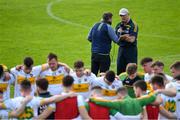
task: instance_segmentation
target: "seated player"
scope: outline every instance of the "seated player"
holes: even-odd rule
[[[41,72],[47,67],[46,65],[42,65],[41,67],[41,65],[34,67],[33,66],[34,62],[32,58],[30,57],[26,57],[23,62],[23,67],[22,65],[21,69],[18,69],[15,67],[11,69],[11,73],[15,75],[14,93],[14,97],[19,97],[21,95],[20,90],[20,85],[23,80],[29,80],[31,82],[32,90],[31,95],[34,95],[35,93],[36,88],[35,81],[38,77],[40,73]]]
[[[134,63],[129,63],[126,68],[126,73],[127,71],[128,76],[122,81],[124,86],[128,89],[128,92],[129,96],[134,98],[135,96],[133,88],[133,85],[136,81],[141,80],[142,80],[141,77],[140,78],[137,74],[137,65]]]
[[[48,63],[49,67],[49,68],[45,70],[42,73],[41,71],[40,78],[46,78],[48,80],[49,84],[48,90],[50,93],[50,94],[54,95],[61,94],[61,93],[63,90],[62,84],[62,80],[64,77],[65,76],[69,74],[70,72],[69,68],[68,71],[64,65],[60,65],[58,62],[58,58],[56,54],[52,53],[50,53],[47,58]]]
[[[82,95],[84,98],[85,99],[89,98],[89,97],[91,86],[93,83],[94,81],[95,83],[96,76],[92,73],[89,74],[91,75],[86,75],[85,72],[84,64],[83,62],[79,60],[80,61],[76,61],[74,64],[74,70],[75,72],[71,74],[74,79],[73,87],[73,91],[77,93],[78,95]]]
[[[107,71],[104,76],[100,77],[99,76],[96,80],[96,83],[93,83],[92,87],[93,86],[100,86],[103,90],[102,89],[103,97],[104,98],[110,100],[116,99],[117,97],[117,96],[116,92],[118,88],[122,87],[122,82],[116,79],[115,76],[115,72],[113,71]]]

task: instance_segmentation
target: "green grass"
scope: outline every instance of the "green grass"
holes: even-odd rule
[[[0,0],[0,63],[6,64],[10,68],[18,64],[21,64],[24,57],[27,56],[31,56],[35,59],[35,64],[41,64],[46,62],[46,57],[50,51],[58,54],[59,60],[68,64],[72,67],[74,61],[80,59],[84,60],[86,67],[90,66],[90,43],[86,39],[89,29],[84,28],[82,27],[74,26],[57,21],[48,16],[46,9],[48,4],[54,0]],[[136,21],[139,26],[138,49],[138,59],[148,56],[152,57],[156,60],[162,60],[165,64],[165,71],[169,74],[169,65],[180,58],[180,39],[180,18],[179,14],[180,10],[180,0],[88,0],[64,0],[56,3],[52,7],[52,11],[54,15],[70,21],[76,23],[91,27],[95,23],[99,21],[103,12],[110,11],[114,14],[113,19],[113,28],[119,21],[118,12],[120,8],[125,7],[129,9],[131,17]],[[114,63],[116,59],[118,46],[113,44]],[[111,69],[116,70],[116,65],[112,63]]]

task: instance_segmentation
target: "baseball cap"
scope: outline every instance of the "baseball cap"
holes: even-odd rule
[[[129,14],[129,13],[128,9],[124,8],[121,8],[119,11],[119,15],[125,15]]]

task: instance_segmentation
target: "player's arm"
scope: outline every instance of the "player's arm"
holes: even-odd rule
[[[151,95],[146,95],[142,97],[138,98],[137,99],[142,107],[148,104],[149,104],[153,103],[156,99],[156,96],[158,95],[154,94],[149,94]]]
[[[54,102],[58,102],[63,100],[69,97],[73,97],[77,95],[76,94],[72,92],[73,93],[69,93],[65,95],[55,95],[51,97],[42,99],[40,102],[40,106],[49,104]]]
[[[94,30],[94,26],[96,25],[94,25],[89,32],[87,39],[89,42],[92,42],[92,34]]]
[[[17,109],[10,112],[9,115],[10,118],[15,117],[15,118],[19,117],[20,114],[23,113],[28,102],[32,100],[32,97],[31,96],[27,96],[27,98],[26,96],[22,102],[21,106]]]
[[[112,40],[114,40],[112,41],[116,43],[119,44],[119,40],[120,41],[113,28],[109,25],[107,25],[108,30],[108,34],[111,39]]]
[[[135,23],[134,26],[133,25],[130,29],[130,33],[128,34],[126,34],[122,37],[124,37],[123,41],[124,40],[128,42],[132,43],[136,40],[138,29],[138,27]]]
[[[58,62],[59,65],[64,67],[67,73],[70,73],[71,69],[72,71],[71,67],[66,64],[67,63]]]
[[[166,110],[164,107],[160,106],[160,114],[168,118],[169,119],[177,119],[176,115],[175,115],[172,113]]]
[[[154,92],[159,93],[161,93],[167,96],[174,97],[176,96],[176,91],[177,93],[176,88],[170,88],[168,89],[159,89]]]
[[[163,101],[161,97],[162,96],[157,96],[155,101],[152,103],[150,104],[155,105],[160,105]]]
[[[95,104],[99,105],[113,109],[120,109],[122,105],[122,101],[121,100],[115,101],[105,100],[101,98],[90,98],[90,101],[94,102]]]
[[[88,114],[87,110],[86,110],[85,106],[81,106],[79,107],[78,108],[81,118],[82,116],[82,119],[89,120],[91,119],[89,115]]]
[[[142,112],[141,115],[141,120],[147,120],[148,118],[146,108],[144,107]]]
[[[48,106],[39,116],[38,115],[36,119],[45,119],[52,114],[55,110],[55,108]]]
[[[85,119],[90,120],[91,119],[89,115],[88,114],[87,110],[86,109],[84,100],[82,96],[77,96],[78,106],[78,110],[80,114],[80,117],[81,115],[82,119],[84,119],[87,120]]]

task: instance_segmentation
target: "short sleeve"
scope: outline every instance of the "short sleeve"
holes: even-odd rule
[[[130,29],[130,31],[129,31],[131,36],[133,36],[137,37],[138,29],[138,27],[136,23],[133,23],[133,24]]]

